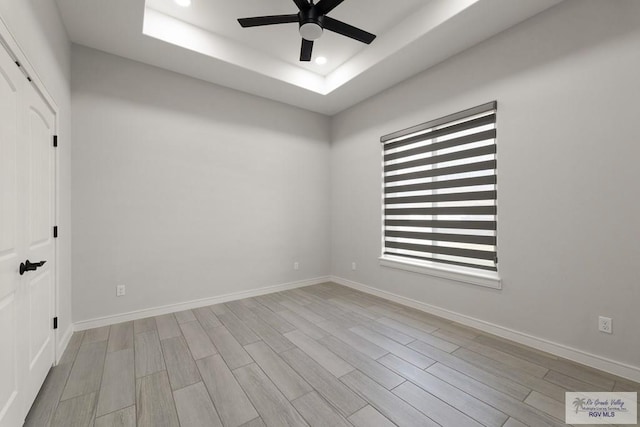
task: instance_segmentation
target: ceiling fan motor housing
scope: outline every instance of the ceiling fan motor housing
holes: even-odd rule
[[[312,41],[320,38],[323,32],[323,24],[324,16],[320,14],[314,5],[306,10],[299,12],[299,24],[300,22],[299,30],[301,37],[307,40]]]

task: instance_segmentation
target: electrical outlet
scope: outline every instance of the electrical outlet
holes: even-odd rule
[[[118,297],[123,296],[126,294],[126,290],[125,285],[117,285],[116,288],[116,296]]]
[[[599,331],[610,334],[612,334],[612,319],[607,317],[600,316],[599,319]]]
[[[356,262],[354,262],[356,261],[352,262],[351,267],[351,268],[354,272],[356,269]]]
[[[295,261],[297,262],[294,262],[293,266],[294,270],[299,270],[299,262]]]

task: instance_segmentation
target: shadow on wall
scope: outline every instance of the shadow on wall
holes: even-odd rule
[[[74,75],[72,81],[72,93],[95,94],[104,97],[114,98],[129,103],[134,102],[181,116],[199,117],[245,128],[303,138],[307,142],[315,135],[324,135],[316,141],[325,145],[329,140],[329,118],[323,115],[280,103],[277,108],[272,108],[277,102],[199,80],[176,73],[74,44],[72,52],[72,57],[82,57],[83,71],[92,77],[85,79],[80,75]],[[283,109],[288,109],[287,114],[283,114]]]
[[[634,1],[601,2],[593,1],[591,7],[572,7],[566,4],[590,0],[567,0],[517,26],[507,30],[451,58],[412,78],[382,92],[385,97],[384,116],[386,124],[395,123],[412,111],[423,111],[426,105],[437,105],[456,97],[457,94],[465,94],[496,81],[504,80],[521,73],[535,73],[537,68],[543,68],[549,63],[570,60],[572,56],[578,56],[585,51],[592,51],[599,47],[606,48],[607,44],[640,30],[635,23],[640,12],[640,2]],[[347,110],[346,116],[350,126],[341,126],[349,130],[339,135],[339,139],[347,139],[361,130],[379,126],[381,104],[374,102],[365,101]],[[429,88],[429,99],[425,100],[423,92],[414,90],[417,85]],[[359,111],[358,117],[351,117],[347,112],[356,107]],[[380,135],[399,130],[394,128],[380,129]],[[479,69],[476,65],[480,56],[485,67]],[[454,79],[458,82],[454,89],[449,83]],[[410,119],[405,127],[415,125]],[[451,67],[451,61],[459,62],[455,67]],[[621,21],[620,16],[624,16],[628,22]],[[497,42],[501,48],[494,47]],[[468,50],[474,50],[470,56]],[[395,108],[385,106],[402,106]],[[584,31],[576,30],[584,27]],[[443,111],[443,115],[451,112]]]

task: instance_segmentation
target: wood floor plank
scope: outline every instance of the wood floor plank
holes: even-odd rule
[[[507,420],[507,422],[502,426],[505,427],[528,427],[527,425],[511,417]]]
[[[319,342],[340,357],[384,387],[390,390],[406,380],[393,372],[376,361],[359,352],[353,347],[334,337],[330,336],[322,339]]]
[[[168,377],[166,371],[162,371],[137,379],[136,390],[137,427],[180,427]]]
[[[266,425],[263,421],[262,418],[258,417],[242,425],[241,427],[266,427]]]
[[[304,418],[311,427],[324,427],[328,426],[337,427],[351,427],[350,423],[333,409],[317,392],[311,392],[291,402],[296,409]]]
[[[57,407],[72,367],[72,363],[65,363],[52,367],[47,376],[25,420],[25,427],[37,427],[49,425]]]
[[[503,413],[427,372],[423,371],[395,356],[388,355],[380,359],[380,363],[396,372],[420,387],[427,392],[466,414],[481,423],[488,426],[493,425],[500,425],[504,423],[508,417]],[[439,423],[438,419],[433,418]]]
[[[435,361],[408,347],[402,345],[367,328],[361,327],[355,327],[350,330],[393,354],[423,369],[436,362]]]
[[[191,322],[197,320],[192,310],[183,310],[185,311],[177,312],[173,313],[176,319],[179,324],[184,323]]]
[[[505,352],[537,364],[541,366],[549,367],[548,364],[551,360],[557,360],[557,357],[539,350],[512,343],[500,338],[486,335],[478,335],[473,341]]]
[[[328,332],[320,328],[306,319],[291,311],[287,309],[288,310],[281,311],[276,314],[286,320],[290,323],[296,326],[297,329],[303,332],[309,336],[314,339],[319,339],[324,337],[328,335]]]
[[[92,329],[85,331],[84,338],[82,343],[83,345],[108,340],[110,328],[110,326],[101,327]]]
[[[297,328],[287,321],[262,305],[259,305],[250,309],[256,314],[256,315],[270,326],[277,331],[282,334],[293,331]]]
[[[218,303],[220,304],[216,304],[209,306],[210,308],[219,319],[219,315],[224,314],[230,312],[230,310],[223,304],[225,303]]]
[[[104,368],[103,378],[101,383],[96,415],[98,417],[111,412],[126,408],[135,404],[135,382],[134,359],[134,349],[128,349],[107,353]]]
[[[261,340],[260,338],[234,314],[229,309],[225,312],[218,312],[218,318],[240,344],[244,346]]]
[[[61,401],[57,408],[51,423],[51,427],[85,427],[91,425],[94,418],[96,402],[96,392],[81,395],[67,400]]]
[[[284,335],[300,349],[322,366],[338,378],[354,370],[355,368],[345,361],[337,356],[325,347],[320,344],[300,331],[293,331]]]
[[[569,391],[585,391],[593,389],[593,385],[576,379],[567,375],[551,370],[544,377],[545,380],[561,387]]]
[[[278,353],[295,348],[294,344],[281,334],[266,324],[256,317],[244,319],[243,321],[251,330],[274,350]]]
[[[343,323],[331,322],[321,322],[316,325],[323,329],[331,335],[352,346],[352,347],[365,354],[371,358],[376,359],[388,353],[386,349],[380,347],[369,340],[357,334],[350,330],[345,328]]]
[[[153,317],[146,318],[134,320],[134,333],[137,334],[145,332],[153,331],[157,331],[157,328],[155,320]]]
[[[529,425],[534,426],[551,426],[558,427],[565,424],[559,422],[552,417],[512,397],[498,391],[442,364],[439,363],[428,368],[427,371],[435,376],[459,389],[492,406],[500,411]]]
[[[579,381],[585,382],[604,390],[612,390],[614,383],[614,379],[609,375],[589,367],[579,365],[569,361],[557,358],[557,357],[541,351],[503,340],[498,338],[482,335],[475,339],[476,342],[487,346],[496,348],[502,351],[573,378]]]
[[[558,400],[563,399],[566,390],[539,377],[521,371],[516,368],[466,349],[467,348],[461,348],[452,353],[456,356],[479,367],[485,371],[496,375],[505,377],[517,382],[531,389],[552,397]],[[413,347],[415,343],[410,344]]]
[[[96,418],[95,422],[94,427],[136,427],[136,413],[135,406],[131,406],[121,410],[107,414],[101,417]]]
[[[378,313],[373,312],[351,302],[337,298],[332,298],[327,300],[328,303],[334,304],[344,310],[353,312],[372,320],[377,319],[382,316]]]
[[[69,399],[78,396],[98,391],[100,386],[107,346],[107,341],[100,341],[82,345],[77,355],[65,387],[61,400]]]
[[[282,353],[281,357],[303,378],[319,393],[328,401],[346,418],[366,405],[364,401],[329,372],[308,356],[301,349],[296,348]]]
[[[268,295],[264,295],[256,297],[256,300],[261,304],[268,308],[275,313],[282,311],[287,310],[286,307],[282,306],[272,295],[266,294]]]
[[[257,317],[249,308],[249,307],[240,300],[238,301],[233,301],[225,303],[225,306],[232,312],[241,320],[245,322],[248,320],[253,319]]]
[[[576,364],[570,361],[560,359],[552,360],[549,364],[549,368],[557,371],[581,381],[591,384],[599,389],[609,391],[613,390],[616,381],[608,374],[596,370],[592,368]]]
[[[376,322],[397,330],[416,339],[419,339],[433,346],[449,353],[457,349],[459,346],[450,342],[434,336],[420,329],[415,328],[398,321],[384,317],[382,317],[376,321]]]
[[[165,365],[159,338],[156,330],[151,330],[149,331],[140,333],[135,335],[135,370],[137,378],[143,377],[147,375],[165,370]]]
[[[394,394],[399,397],[442,426],[461,427],[467,426],[470,427],[482,427],[482,425],[462,412],[456,409],[410,382],[408,381],[393,390]]]
[[[412,343],[414,349],[439,362],[479,381],[493,388],[517,399],[523,401],[532,390],[512,380],[496,374],[488,372],[481,367],[477,366],[448,353],[420,341]]]
[[[165,339],[177,337],[181,336],[182,334],[177,321],[174,315],[172,313],[168,314],[155,317],[155,319],[159,337],[161,341]]]
[[[549,397],[541,394],[533,390],[530,395],[525,399],[525,403],[544,412],[561,421],[564,421],[565,417],[565,404]]]
[[[284,426],[309,426],[283,394],[276,387],[256,364],[251,364],[234,370],[233,374],[249,397],[255,408],[266,425],[275,427]]]
[[[196,361],[196,362],[204,383],[212,399],[224,426],[229,426],[236,427],[248,422],[259,416],[253,405],[220,355],[214,355]]]
[[[335,306],[329,305],[314,301],[314,302],[305,306],[305,308],[326,319],[327,320],[338,320],[342,323],[351,322],[353,326],[359,325],[360,321],[365,322],[371,321],[368,318],[360,317],[356,314],[347,312]]]
[[[430,334],[434,336],[442,339],[458,346],[464,347],[470,344],[473,340],[466,337],[455,332],[443,329],[438,329]]]
[[[231,370],[235,369],[253,362],[254,361],[228,330],[225,326],[220,326],[218,327],[205,330],[219,352]]]
[[[370,309],[382,314],[386,317],[397,321],[408,326],[410,326],[423,331],[429,333],[436,331],[439,327],[434,325],[418,319],[408,316],[402,312],[395,311],[386,309],[382,309],[378,306],[375,306]]]
[[[314,324],[325,321],[330,319],[323,316],[317,314],[305,307],[291,301],[283,301],[280,303],[291,311],[297,314],[301,317]]]
[[[85,331],[81,331],[77,332],[74,332],[58,364],[61,365],[72,363],[75,359],[84,338]]]
[[[545,376],[549,369],[536,364],[493,348],[479,343],[473,343],[466,347],[467,349],[483,355],[486,357],[499,361],[503,364],[517,369],[522,372],[541,378]]]
[[[398,330],[376,321],[372,321],[365,325],[369,329],[395,341],[403,345],[406,345],[415,340],[416,338],[403,333]],[[429,334],[423,333],[427,336]]]
[[[386,417],[399,426],[438,426],[438,424],[414,408],[406,402],[370,379],[365,375],[358,371],[354,371],[341,379],[348,387],[355,391],[364,398],[375,408]]]
[[[178,417],[181,426],[193,426],[222,427],[222,424],[215,408],[203,383],[199,382],[173,392]]]
[[[201,378],[198,369],[185,341],[184,337],[180,336],[162,340],[161,343],[167,371],[169,378],[172,390],[177,390],[196,383],[200,382]]]
[[[199,322],[194,321],[180,324],[181,330],[194,359],[196,360],[219,353],[211,341]]]
[[[113,352],[128,349],[133,349],[134,345],[134,330],[133,321],[116,324],[111,326],[108,342],[107,352]]]
[[[395,424],[393,423],[370,405],[368,405],[363,408],[352,415],[347,420],[356,427],[395,427]]]
[[[203,329],[207,329],[217,327],[222,325],[220,321],[217,317],[213,312],[210,307],[201,307],[193,310],[196,317],[200,323]]]
[[[265,343],[260,341],[249,345],[245,347],[246,350],[265,373],[290,401],[291,401],[312,391],[312,387],[276,353]]]

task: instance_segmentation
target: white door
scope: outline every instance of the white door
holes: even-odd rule
[[[19,365],[20,358],[18,340],[22,340],[19,329],[19,307],[21,278],[18,273],[18,268],[24,248],[24,221],[21,202],[19,200],[19,179],[18,174],[19,146],[18,142],[19,128],[20,94],[24,78],[2,46],[0,47],[0,263],[0,425],[18,425],[22,410],[19,395],[20,370]]]
[[[55,154],[53,143],[55,116],[41,96],[31,84],[27,84],[24,99],[26,103],[24,109],[26,122],[24,126],[26,155],[22,163],[26,166],[20,173],[26,180],[23,201],[26,205],[25,212],[26,250],[22,258],[33,263],[46,262],[34,271],[28,271],[23,274],[21,286],[25,294],[24,313],[26,317],[20,331],[25,334],[28,341],[26,347],[26,399],[29,406],[37,394],[55,358],[54,335],[52,321],[54,316],[55,288],[55,246],[53,236],[55,197]]]
[[[15,426],[21,424],[42,383],[54,361],[54,336],[52,326],[55,296],[55,254],[52,230],[54,221],[55,185],[55,160],[52,144],[55,120],[54,114],[33,86],[19,70],[4,48],[0,47],[0,426]],[[26,265],[27,260],[35,264],[46,261],[41,267],[32,266],[21,274],[21,265]]]

